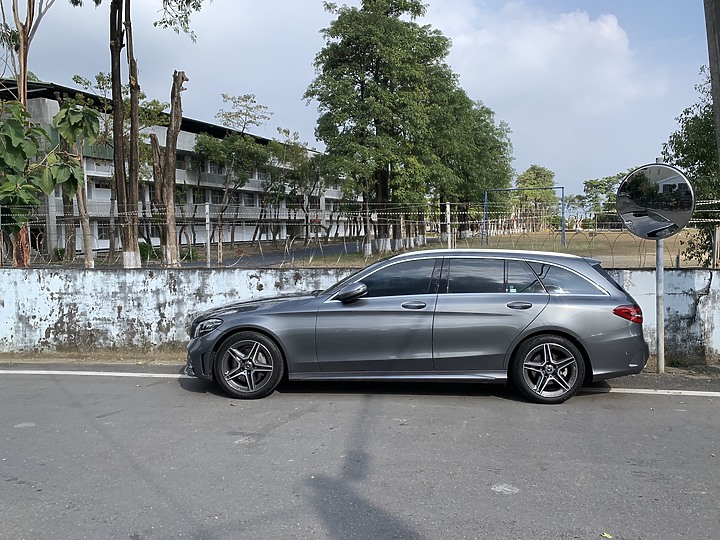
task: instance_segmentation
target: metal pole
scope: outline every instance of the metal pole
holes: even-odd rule
[[[659,238],[656,242],[656,337],[656,343],[657,373],[665,373],[664,345],[664,262],[663,258],[664,254],[664,240]]]
[[[210,211],[210,203],[206,201],[205,206],[205,215],[206,237],[206,267],[211,269],[211,234]]]
[[[452,236],[450,216],[451,216],[450,211],[450,204],[448,201],[446,204],[446,221],[448,249],[452,249]]]
[[[565,214],[565,192],[564,187],[561,187],[561,243],[562,247],[566,247],[566,239],[565,235],[566,231]]]
[[[485,245],[489,244],[489,238],[488,215],[488,192],[486,189],[484,192],[484,211],[483,228],[481,238],[481,245]]]

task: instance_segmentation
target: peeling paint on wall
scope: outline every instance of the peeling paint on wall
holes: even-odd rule
[[[194,314],[229,302],[324,289],[350,273],[347,269],[264,269],[82,270],[31,269],[27,270],[0,268],[0,353],[45,352],[85,352],[95,350],[133,349],[145,351],[184,347],[187,342],[187,328]],[[691,364],[720,363],[720,276],[716,270],[665,270],[665,357]],[[655,275],[653,270],[618,270],[610,272],[638,302],[643,310],[645,335],[653,353],[656,345]]]

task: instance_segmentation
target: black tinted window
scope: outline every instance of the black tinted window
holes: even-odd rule
[[[552,265],[536,262],[531,262],[530,265],[542,282],[548,292],[552,294],[581,294],[602,295],[601,291],[586,279],[566,269]]]
[[[504,261],[495,259],[478,259],[452,259],[450,263],[448,293],[504,293]]]
[[[429,289],[435,261],[431,259],[425,259],[402,262],[386,267],[375,272],[361,280],[368,288],[368,297],[427,294]]]
[[[511,293],[544,293],[544,289],[537,277],[524,261],[508,261],[507,272],[507,287],[506,292]]]

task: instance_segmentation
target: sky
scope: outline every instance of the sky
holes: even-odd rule
[[[518,174],[534,164],[549,168],[568,195],[582,193],[583,181],[613,175],[656,160],[669,137],[678,127],[676,118],[698,99],[699,70],[708,60],[702,0],[427,0],[427,15],[418,22],[431,25],[453,41],[448,62],[471,99],[483,102],[495,112],[496,120],[509,124],[513,146],[513,167]],[[321,30],[330,24],[334,16],[324,10],[322,0],[214,0],[192,16],[191,26],[197,37],[195,44],[187,36],[153,26],[162,0],[133,1],[133,29],[142,90],[150,98],[168,102],[173,70],[184,70],[189,78],[182,96],[184,117],[216,123],[215,114],[224,107],[221,94],[252,94],[274,114],[267,124],[252,131],[259,136],[276,137],[278,127],[294,130],[312,147],[323,149],[313,134],[318,115],[316,103],[307,104],[302,96],[315,75],[313,61],[325,43]],[[96,9],[90,0],[81,8],[72,8],[66,0],[57,0],[42,22],[30,48],[29,69],[41,80],[74,87],[73,74],[92,79],[99,72],[109,72],[108,1]],[[335,0],[337,4],[358,5],[360,0]]]

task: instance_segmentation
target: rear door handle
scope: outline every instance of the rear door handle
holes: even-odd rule
[[[426,303],[425,302],[417,301],[412,301],[401,304],[403,305],[401,306],[406,309],[422,309],[426,307]]]
[[[529,309],[532,307],[532,303],[527,302],[515,301],[507,304],[507,308],[508,307],[512,309],[522,310]]]

